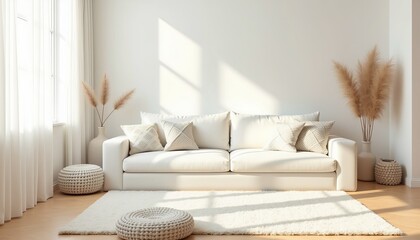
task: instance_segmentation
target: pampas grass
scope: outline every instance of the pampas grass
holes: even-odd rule
[[[126,93],[116,100],[114,104],[114,108],[109,115],[105,118],[104,123],[114,111],[119,109],[122,108],[129,99],[133,95],[134,91],[134,89]]]
[[[104,115],[104,110],[105,104],[106,104],[108,100],[109,90],[109,83],[105,73],[103,80],[102,79],[101,96],[101,100],[102,108],[101,119],[103,119]]]
[[[359,62],[358,65],[357,77],[355,78],[353,73],[345,66],[335,61],[334,64],[337,76],[343,90],[344,94],[348,99],[352,111],[358,118],[359,116],[363,135],[363,141],[370,142],[372,137],[373,129],[375,120],[381,117],[387,100],[389,97],[389,91],[393,69],[392,61],[390,60],[383,62],[379,61],[379,52],[375,46],[374,49],[369,52],[364,62]]]
[[[101,86],[101,95],[100,102],[102,106],[102,110],[100,115],[98,108],[98,102],[94,92],[91,87],[84,82],[82,80],[82,83],[85,95],[88,100],[88,101],[95,109],[101,124],[101,127],[103,127],[108,118],[109,118],[114,111],[119,109],[123,107],[134,92],[134,89],[121,96],[115,103],[114,105],[114,109],[104,118],[105,106],[107,104],[109,97],[109,82],[106,75],[104,75]]]
[[[88,99],[89,103],[94,107],[97,107],[97,100],[93,91],[91,87],[89,86],[84,82],[82,82],[83,87],[84,91],[85,94]]]
[[[132,95],[134,93],[134,89],[130,91],[120,97],[114,104],[114,109],[117,110],[121,108],[128,100]]]

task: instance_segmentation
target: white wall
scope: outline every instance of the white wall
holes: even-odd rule
[[[412,144],[413,148],[412,169],[412,175],[411,186],[416,187],[420,187],[420,125],[420,70],[418,66],[420,66],[420,47],[418,43],[420,42],[420,0],[414,0],[412,3],[412,32],[412,43],[417,43],[412,45],[412,63],[414,67],[412,77],[413,84],[412,93],[413,98],[412,102],[413,118],[413,129]]]
[[[404,167],[404,177],[406,182],[411,179],[412,153],[412,90],[412,55],[411,48],[412,44],[411,33],[411,0],[390,0],[390,19],[389,23],[390,27],[390,55],[392,55],[395,62],[396,74],[391,94],[390,105],[390,149],[391,157],[399,161]]]
[[[409,0],[390,0],[390,18],[389,22],[390,28],[390,55],[393,56],[397,71],[390,100],[390,151],[391,157],[402,163],[404,170],[404,180],[407,185],[415,187],[420,187],[420,151],[419,147],[420,141],[420,111],[419,107],[420,95],[420,70],[414,67],[420,65],[420,48],[414,43],[420,41],[420,2]]]
[[[388,27],[389,13],[389,2],[380,0],[263,0],[180,0],[176,1],[166,0],[94,0],[94,41],[96,86],[99,86],[102,75],[106,72],[111,82],[112,100],[128,89],[136,88],[135,96],[126,107],[112,116],[107,124],[108,137],[123,134],[118,125],[139,122],[139,110],[177,114],[193,114],[212,113],[229,110],[252,113],[303,113],[321,110],[321,120],[335,120],[334,133],[356,140],[361,141],[361,132],[359,122],[351,113],[342,94],[333,70],[332,59],[353,67],[377,43],[383,57],[388,57],[389,37]],[[389,135],[389,113],[386,109],[383,118],[376,123],[373,139],[373,150],[379,157],[388,157]]]

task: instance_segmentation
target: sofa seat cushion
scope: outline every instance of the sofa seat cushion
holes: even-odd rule
[[[231,162],[231,171],[236,172],[303,172],[334,172],[336,169],[336,161],[324,154],[311,152],[296,152],[296,153],[280,151],[270,151],[259,149],[239,149],[231,152],[230,156]]]
[[[123,164],[123,170],[126,172],[136,173],[137,172],[225,172],[229,171],[229,155],[228,151],[216,149],[201,149],[197,150],[173,151],[164,151],[146,152],[132,155],[124,159]]]

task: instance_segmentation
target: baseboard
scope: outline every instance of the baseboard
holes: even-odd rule
[[[410,187],[415,188],[416,188],[420,187],[420,178],[412,178],[411,181]]]

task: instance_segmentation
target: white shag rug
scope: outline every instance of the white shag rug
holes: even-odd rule
[[[115,234],[115,224],[118,218],[128,212],[154,206],[163,206],[187,211],[194,217],[195,225],[193,234],[213,234],[217,235],[226,234],[272,235],[402,235],[401,231],[384,220],[346,193],[341,191],[262,191],[258,192],[240,191],[110,191],[103,196],[67,225],[60,230],[60,234]]]

